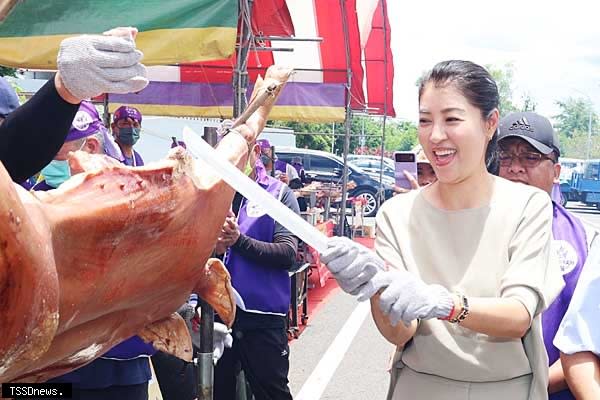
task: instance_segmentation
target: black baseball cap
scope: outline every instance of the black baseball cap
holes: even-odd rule
[[[508,115],[501,119],[499,125],[498,142],[506,138],[513,137],[517,137],[523,139],[543,154],[548,155],[554,151],[560,157],[560,147],[558,137],[551,124],[548,119],[534,112],[516,112]]]

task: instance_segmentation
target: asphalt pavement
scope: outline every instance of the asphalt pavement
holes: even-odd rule
[[[575,214],[582,219],[587,222],[599,228],[600,228],[600,211],[594,207],[587,206],[582,203],[576,202],[568,202],[566,206],[567,210]]]

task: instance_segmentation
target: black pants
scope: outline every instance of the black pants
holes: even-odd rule
[[[241,329],[236,329],[234,324],[233,335],[234,339],[232,349],[226,349],[222,357],[216,365],[214,377],[214,400],[235,400],[236,388],[236,365],[239,361],[256,400],[293,400],[288,385],[289,359],[289,347],[285,328]]]
[[[194,400],[197,396],[197,387],[198,377],[193,363],[187,362],[169,354],[159,351],[152,357],[152,361],[160,388],[163,400]]]

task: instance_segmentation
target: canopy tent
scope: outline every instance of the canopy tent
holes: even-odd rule
[[[139,105],[143,112],[175,116],[230,117],[234,89],[231,84],[236,63],[235,48],[238,23],[238,0],[181,0],[167,4],[161,0],[132,0],[125,2],[114,0],[51,0],[43,2],[8,2],[8,7],[0,12],[0,64],[23,68],[54,69],[59,44],[65,37],[82,33],[102,32],[115,26],[137,26],[140,32],[136,40],[144,55],[144,63],[149,66],[160,65],[149,69],[151,84],[143,92],[128,96],[110,95],[110,103],[130,103]],[[379,8],[383,2],[379,0],[313,0],[307,1],[253,0],[254,8],[251,19],[252,40],[244,45],[249,47],[247,68],[250,84],[273,63],[293,66],[297,71],[283,95],[279,106],[274,111],[273,118],[301,121],[341,121],[345,119],[346,87],[350,88],[351,109],[383,115],[382,77],[393,78],[393,63],[388,61],[385,75],[382,57],[384,47],[391,57],[388,40],[383,42]],[[387,115],[394,115],[391,94],[388,90]],[[344,56],[348,40],[349,63]],[[272,51],[273,47],[287,51]],[[351,73],[348,81],[348,66]]]
[[[144,64],[149,65],[162,65],[181,62],[219,59],[233,54],[236,37],[237,11],[237,0],[179,0],[171,3],[160,0],[48,0],[16,2],[0,26],[0,64],[14,67],[42,69],[56,69],[56,57],[60,43],[64,38],[81,33],[99,33],[118,26],[136,26],[140,32],[136,40],[137,45],[144,53]]]
[[[344,120],[347,97],[346,87],[350,88],[350,104],[352,109],[379,115],[384,113],[384,75],[390,80],[394,78],[388,39],[384,42],[380,0],[314,0],[310,1],[254,0],[252,23],[253,40],[245,44],[248,48],[247,72],[250,85],[273,64],[294,66],[296,72],[284,90],[278,104],[272,111],[272,119],[312,122],[340,122]],[[235,90],[232,83],[238,60],[235,53],[229,57],[205,62],[182,63],[176,66],[153,67],[149,69],[150,85],[138,94],[108,96],[111,111],[125,103],[137,106],[145,113],[156,113],[159,109],[162,115],[231,118]],[[391,91],[387,91],[387,115],[394,116]],[[365,97],[363,62],[366,67],[367,92]],[[383,59],[384,47],[390,56],[386,64]],[[349,64],[346,58],[346,42],[348,42]],[[348,65],[351,73],[348,82]],[[387,33],[390,28],[386,21]]]

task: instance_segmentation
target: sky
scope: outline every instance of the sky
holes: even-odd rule
[[[511,62],[514,67],[513,99],[518,105],[524,93],[529,93],[538,104],[536,111],[548,117],[556,115],[560,109],[554,104],[556,100],[572,97],[588,97],[593,102],[595,111],[600,113],[600,1],[594,0],[545,1],[531,0],[456,0],[452,1],[410,0],[388,0],[388,11],[391,29],[391,46],[394,58],[395,73],[394,84],[394,106],[398,118],[417,121],[417,90],[415,83],[420,76],[440,61],[451,59],[466,59],[483,65],[490,64],[501,66]]]

